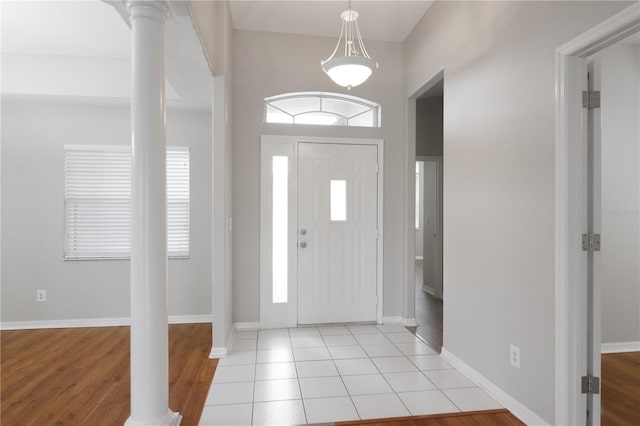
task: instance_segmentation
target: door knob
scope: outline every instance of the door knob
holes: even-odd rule
[[[307,230],[305,229],[301,229],[300,232],[301,236],[302,234],[303,236],[307,234]]]
[[[303,241],[303,242],[300,243],[300,247],[302,248],[306,248],[307,247],[307,243]]]

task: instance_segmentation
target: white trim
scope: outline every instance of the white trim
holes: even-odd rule
[[[404,318],[401,316],[386,316],[382,318],[382,320],[381,324],[404,324]]]
[[[258,322],[237,322],[234,324],[234,328],[239,331],[249,330],[251,331],[260,329],[260,323]]]
[[[114,318],[78,319],[54,320],[30,321],[0,322],[0,330],[18,330],[41,329],[66,328],[110,327],[121,326],[130,326],[130,317],[116,317]],[[198,323],[208,323],[212,322],[212,315],[205,314],[203,315],[183,315],[169,316],[169,324],[175,324]]]
[[[622,342],[602,343],[601,348],[601,354],[625,353],[628,352],[636,352],[640,351],[640,341],[632,341],[628,342]]]
[[[303,143],[316,143],[362,145],[375,145],[377,149],[378,163],[379,169],[377,186],[378,190],[377,225],[379,232],[377,243],[377,294],[378,300],[376,316],[376,322],[380,324],[383,320],[384,288],[383,284],[384,270],[383,260],[384,246],[384,140],[373,138],[347,138],[300,136],[272,135],[261,135],[261,169],[263,168],[264,162],[263,153],[266,146],[290,145],[294,147],[292,157],[297,165],[298,155],[298,144]],[[267,260],[266,251],[268,247],[265,239],[268,226],[264,213],[266,192],[265,173],[261,170],[261,205],[260,218],[261,222],[260,277],[260,327],[264,329],[267,325],[266,318],[269,301],[267,300],[268,278]],[[295,214],[290,220],[297,221],[297,175],[292,175],[296,179],[293,188],[292,201],[295,205]],[[297,243],[297,223],[294,223],[292,236]],[[297,275],[297,258],[294,254],[292,261]],[[294,273],[292,281],[296,287],[297,293],[297,278]],[[296,304],[296,322],[297,320],[297,302]],[[298,300],[296,296],[293,300]],[[296,166],[293,170],[297,170]]]
[[[417,322],[416,322],[415,318],[406,318],[402,316],[385,316],[379,324],[396,324],[403,325],[407,327],[413,327],[417,326]]]
[[[423,83],[413,91],[409,90],[405,106],[406,116],[406,126],[405,130],[406,142],[404,148],[405,170],[403,176],[403,187],[407,203],[401,207],[403,223],[402,242],[402,253],[405,264],[403,272],[403,278],[406,284],[402,288],[403,315],[412,318],[415,314],[415,265],[413,259],[415,255],[415,220],[408,220],[414,213],[413,202],[415,195],[414,180],[413,176],[415,172],[416,150],[416,103],[418,98],[444,79],[444,67],[440,67],[435,73],[425,79]]]
[[[169,315],[169,323],[172,324],[201,323],[211,323],[213,319],[212,314],[206,314],[202,315]]]
[[[415,319],[416,318],[404,318],[402,323],[403,323],[404,326],[409,327],[417,327],[418,325]]]
[[[550,424],[531,410],[511,396],[481,374],[445,348],[443,347],[441,353],[441,357],[467,378],[472,381],[507,409],[515,416],[527,425],[534,425],[541,426]]]
[[[571,56],[587,57],[615,43],[640,30],[640,4],[636,2],[575,38],[559,47],[556,51],[562,55]]]
[[[582,254],[579,241],[581,233],[586,232],[586,158],[582,144],[585,126],[581,102],[581,95],[586,74],[586,57],[640,29],[640,3],[635,3],[622,11],[556,49],[556,191],[555,274],[555,325],[556,329],[555,384],[555,423],[560,425],[569,424],[584,424],[586,420],[586,398],[580,394],[579,379],[586,371],[586,339],[587,335],[586,306],[586,257]]]
[[[236,328],[232,326],[229,335],[227,339],[227,345],[222,347],[212,347],[211,352],[210,350],[209,358],[213,359],[216,358],[224,358],[228,357],[232,347],[235,340],[236,332]]]
[[[180,413],[173,412],[169,409],[167,413],[162,420],[153,423],[154,425],[161,426],[178,426],[181,424],[183,417]],[[123,426],[147,426],[150,424],[145,421],[143,422],[133,421],[130,416],[125,422]]]
[[[219,359],[228,357],[230,350],[229,352],[229,347],[224,346],[226,347],[217,347],[219,348],[213,347],[211,350],[209,356],[210,359]]]
[[[436,297],[435,291],[436,290],[431,287],[427,287],[429,286],[422,285],[421,288],[421,290],[435,297]]]

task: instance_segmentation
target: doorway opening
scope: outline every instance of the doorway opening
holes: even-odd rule
[[[415,123],[416,145],[415,166],[416,170],[415,189],[415,278],[414,282],[415,304],[416,334],[432,346],[435,350],[440,351],[443,345],[443,252],[442,248],[443,176],[443,99],[444,79],[440,77],[432,86],[416,99],[416,116]]]

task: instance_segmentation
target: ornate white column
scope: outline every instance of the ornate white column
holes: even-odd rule
[[[151,0],[128,0],[126,5],[129,12],[132,31],[132,90],[131,109],[132,131],[132,219],[131,266],[131,415],[125,424],[129,426],[140,425],[171,426],[180,424],[181,416],[168,408],[168,345],[166,185],[165,79],[164,66],[164,23],[167,16],[167,9],[164,2]]]

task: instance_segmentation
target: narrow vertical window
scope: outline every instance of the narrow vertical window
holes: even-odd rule
[[[272,303],[287,303],[288,299],[288,194],[288,156],[273,156],[272,161],[272,291]]]
[[[345,180],[330,180],[330,221],[347,221],[347,205],[346,182]]]

